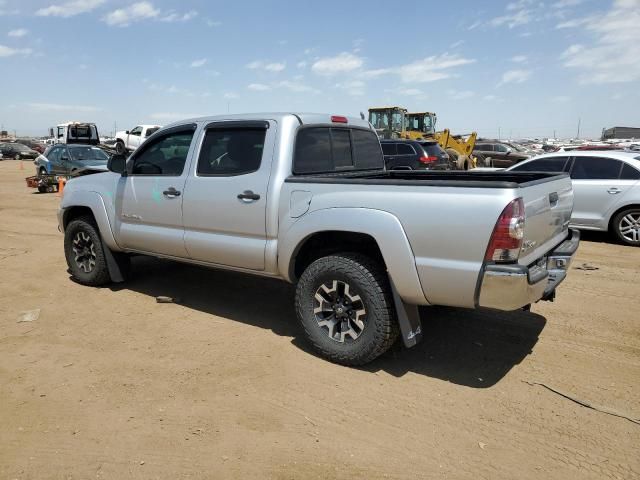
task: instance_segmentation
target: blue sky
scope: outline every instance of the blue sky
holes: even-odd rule
[[[146,123],[166,124],[186,116],[265,111],[309,111],[356,115],[373,105],[398,104],[412,110],[429,110],[438,113],[438,127],[450,127],[456,134],[476,131],[485,136],[522,137],[574,136],[580,118],[582,136],[599,136],[602,128],[617,125],[640,126],[640,0],[547,0],[415,2],[408,0],[391,9],[388,2],[351,0],[321,2],[166,0],[0,0],[0,124],[21,134],[44,135],[49,127],[67,120],[95,121],[102,133]]]

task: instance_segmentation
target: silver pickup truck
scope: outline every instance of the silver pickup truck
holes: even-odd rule
[[[154,133],[130,158],[112,157],[108,171],[70,180],[66,186],[58,215],[68,266],[75,280],[90,287],[125,280],[131,254],[142,254],[280,279],[296,284],[296,311],[308,339],[322,356],[345,365],[365,364],[384,353],[400,335],[408,348],[422,338],[418,306],[434,305],[515,310],[541,300],[553,300],[557,285],[564,279],[579,242],[579,233],[568,228],[573,202],[572,183],[566,174],[487,172],[483,173],[386,171],[378,136],[366,121],[356,118],[315,114],[279,113],[198,118],[175,123]]]

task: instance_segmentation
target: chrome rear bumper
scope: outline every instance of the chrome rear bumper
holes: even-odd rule
[[[578,230],[571,229],[566,240],[551,251],[533,266],[488,264],[485,267],[479,292],[478,301],[478,306],[510,311],[518,309],[540,300],[549,300],[553,298],[556,288],[565,278],[579,245],[580,235]]]

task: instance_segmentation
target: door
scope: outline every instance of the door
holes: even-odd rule
[[[502,144],[494,144],[493,147],[494,150],[492,154],[493,164],[494,167],[506,168],[512,165],[513,161],[508,158],[509,153],[509,149],[506,145]]]
[[[189,169],[188,164],[191,154],[195,125],[190,124],[171,128],[135,152],[127,162],[128,175],[120,179],[116,196],[121,202],[116,204],[116,216],[118,220],[116,227],[119,243],[126,249],[167,255],[177,257],[186,257],[182,212],[183,192]]]
[[[135,150],[140,146],[141,142],[141,138],[143,128],[140,125],[131,130],[128,136],[128,148]]]
[[[590,156],[575,156],[571,171],[571,175],[574,191],[574,209],[571,222],[576,225],[593,227],[601,229],[608,228],[606,219],[609,211],[625,196],[629,189],[637,181],[620,179],[621,170],[624,162],[611,158]]]
[[[66,147],[63,145],[59,145],[53,147],[47,158],[49,160],[49,164],[48,173],[61,175],[65,173],[62,163],[61,159],[63,152],[66,152]]]
[[[187,180],[183,205],[186,248],[191,258],[204,262],[259,271],[265,268],[267,190],[277,125],[273,122],[256,121],[250,122],[234,122],[214,122],[205,128],[197,162],[191,169],[195,172]]]

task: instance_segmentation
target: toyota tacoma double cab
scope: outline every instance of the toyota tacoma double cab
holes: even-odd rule
[[[441,305],[470,308],[485,307],[509,311],[554,298],[556,287],[565,277],[579,243],[579,233],[568,227],[574,200],[568,175],[533,172],[429,172],[386,171],[379,139],[369,123],[358,118],[317,114],[276,113],[217,116],[180,121],[158,131],[127,159],[116,155],[109,160],[108,171],[72,179],[67,183],[58,213],[59,227],[64,234],[64,252],[72,277],[78,282],[92,287],[125,280],[132,254],[141,254],[283,280],[296,284],[295,308],[306,336],[317,352],[331,361],[348,365],[365,365],[386,351],[400,336],[406,347],[414,346],[423,336],[418,306]]]

